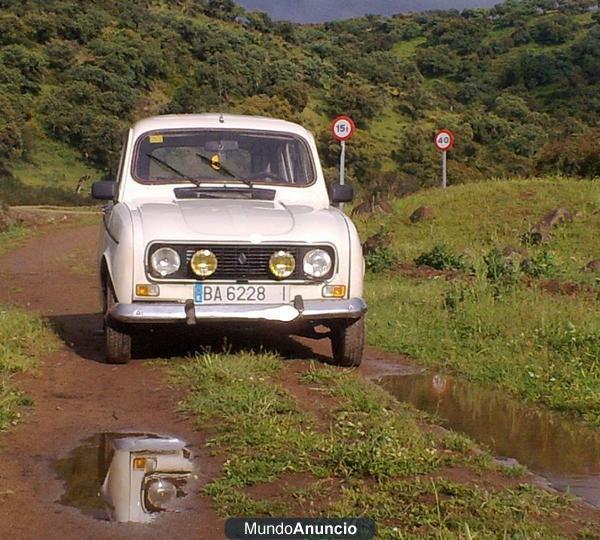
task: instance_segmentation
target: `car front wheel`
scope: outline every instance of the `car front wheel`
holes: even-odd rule
[[[106,361],[110,364],[127,364],[131,358],[132,344],[132,335],[118,330],[112,327],[108,319],[108,315],[113,307],[116,305],[116,296],[110,283],[106,288],[106,311],[104,314],[104,328],[106,347]]]
[[[363,357],[365,342],[365,316],[349,324],[347,323],[334,326],[331,329],[331,341],[333,356],[333,360],[336,365],[346,367],[356,367],[360,365]]]

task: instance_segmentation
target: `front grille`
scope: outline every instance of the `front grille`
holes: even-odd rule
[[[218,263],[217,271],[208,279],[217,280],[222,279],[226,280],[237,279],[275,279],[269,269],[269,259],[275,251],[284,250],[290,252],[298,262],[298,249],[282,246],[269,247],[261,246],[202,246],[202,249],[208,249],[216,255]],[[198,278],[190,269],[189,264],[194,254],[199,248],[185,249],[185,259],[189,277]],[[298,278],[299,270],[297,261],[295,272],[287,279]]]
[[[155,251],[163,247],[170,247],[178,251],[181,259],[181,267],[178,272],[164,279],[169,281],[176,279],[214,281],[219,280],[263,280],[278,281],[269,270],[269,259],[276,251],[283,250],[291,253],[296,261],[296,270],[286,280],[315,280],[305,275],[302,269],[302,260],[307,251],[314,248],[320,248],[328,251],[334,263],[331,273],[316,282],[328,279],[331,275],[335,266],[335,255],[332,246],[249,245],[222,245],[200,244],[189,245],[153,244],[150,248],[148,254],[148,260]],[[190,262],[195,252],[201,249],[208,249],[216,255],[218,263],[217,271],[208,278],[200,278],[190,269]],[[155,279],[159,279],[159,276],[151,276]],[[149,274],[152,274],[148,265]]]

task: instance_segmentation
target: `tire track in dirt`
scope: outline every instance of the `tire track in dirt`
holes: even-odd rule
[[[191,511],[163,516],[151,525],[117,524],[96,520],[57,502],[63,491],[62,482],[56,478],[52,466],[55,460],[66,457],[81,441],[97,433],[127,430],[173,434],[187,441],[197,459],[200,481],[204,483],[218,472],[221,462],[210,457],[205,449],[203,434],[193,430],[192,424],[176,414],[178,397],[165,384],[163,371],[138,360],[122,367],[103,364],[102,318],[99,312],[99,292],[94,277],[70,272],[63,257],[76,249],[94,269],[98,226],[87,226],[81,228],[49,229],[6,257],[5,270],[0,275],[0,302],[20,305],[39,312],[50,322],[64,343],[60,350],[44,359],[38,376],[19,376],[17,383],[36,403],[30,411],[25,410],[23,422],[0,436],[0,492],[9,491],[0,498],[0,538],[155,538],[222,538],[223,524],[212,509],[208,498],[199,494],[191,495],[185,500]]]

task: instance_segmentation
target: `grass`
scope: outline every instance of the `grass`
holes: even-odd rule
[[[586,296],[552,296],[534,287],[519,286],[505,290],[500,294],[489,284],[479,281],[471,284],[388,276],[384,278],[370,277],[366,290],[370,307],[369,322],[369,339],[372,344],[388,350],[405,352],[414,356],[418,362],[465,375],[470,379],[498,385],[528,399],[546,404],[552,408],[571,411],[582,415],[591,422],[600,425],[600,313],[597,300]]]
[[[393,201],[393,215],[372,216],[357,219],[364,238],[382,228],[393,232],[395,239],[391,248],[402,260],[411,261],[421,253],[429,250],[437,244],[444,244],[471,257],[480,256],[496,246],[519,245],[521,235],[553,208],[566,207],[575,215],[574,223],[555,229],[552,240],[547,247],[562,260],[566,272],[575,277],[582,277],[581,268],[592,259],[600,257],[598,251],[597,232],[600,228],[600,181],[571,180],[559,177],[529,180],[495,181],[453,186],[445,190],[436,189],[424,190],[412,196]],[[432,206],[436,216],[434,220],[411,224],[408,218],[415,209],[423,205]]]
[[[77,151],[65,144],[48,138],[39,130],[36,135],[33,147],[28,153],[27,158],[13,163],[9,168],[15,177],[26,185],[37,187],[46,187],[51,186],[64,188],[74,192],[78,181],[83,176],[90,175],[91,179],[84,187],[84,192],[88,193],[92,182],[99,179],[101,175],[100,171],[86,164],[81,158]]]
[[[30,236],[31,230],[22,226],[13,226],[4,231],[0,232],[0,255],[14,249]]]
[[[580,415],[593,424],[600,425],[600,322],[598,277],[582,269],[588,261],[599,257],[597,233],[600,228],[600,182],[554,179],[492,182],[452,187],[446,190],[431,190],[393,202],[394,214],[361,222],[364,237],[382,227],[395,235],[389,252],[398,260],[407,263],[438,245],[444,245],[448,254],[462,255],[467,273],[456,273],[449,282],[441,276],[431,278],[378,274],[369,274],[366,291],[370,311],[368,336],[370,343],[384,349],[413,355],[417,362],[442,368],[481,382],[492,383],[528,399]],[[542,247],[521,246],[520,237],[550,209],[566,206],[574,216],[574,221],[553,229],[551,243]],[[524,281],[524,272],[490,277],[485,262],[492,250],[501,257],[500,251],[507,246],[526,247],[533,262],[527,269],[531,277]],[[550,293],[544,280],[549,277],[581,284],[572,295]],[[413,210],[422,205],[433,206],[434,220],[413,224],[407,219]]]
[[[186,390],[180,409],[191,416],[198,426],[210,434],[207,444],[215,454],[225,459],[221,475],[205,486],[205,491],[213,500],[218,512],[224,516],[267,516],[298,515],[316,517],[368,516],[377,519],[378,538],[436,537],[447,538],[464,536],[466,530],[481,537],[550,538],[559,535],[544,522],[556,512],[568,508],[565,499],[518,483],[509,488],[488,489],[468,480],[464,482],[443,480],[443,467],[466,466],[476,476],[489,469],[490,459],[474,458],[474,445],[465,437],[451,433],[434,435],[432,430],[423,429],[427,417],[408,406],[397,402],[382,390],[351,371],[315,365],[300,374],[296,381],[330,404],[326,418],[317,417],[290,390],[284,363],[275,354],[244,352],[236,354],[205,352],[169,367],[172,382]],[[294,475],[295,481],[288,483],[289,475]]]
[[[54,336],[40,318],[19,308],[7,306],[0,306],[0,431],[17,422],[20,416],[19,408],[24,405],[31,405],[31,400],[13,386],[11,379],[14,374],[22,372],[32,372],[36,370],[40,356],[53,350],[57,343]]]

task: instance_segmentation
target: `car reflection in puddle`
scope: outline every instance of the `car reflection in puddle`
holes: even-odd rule
[[[84,513],[95,518],[120,522],[149,522],[164,512],[181,511],[182,501],[191,482],[197,479],[193,472],[193,464],[190,453],[184,442],[176,438],[144,433],[103,433],[90,438],[72,452],[70,456],[55,463],[55,469],[65,484],[65,492],[59,501],[63,504],[76,507]]]

